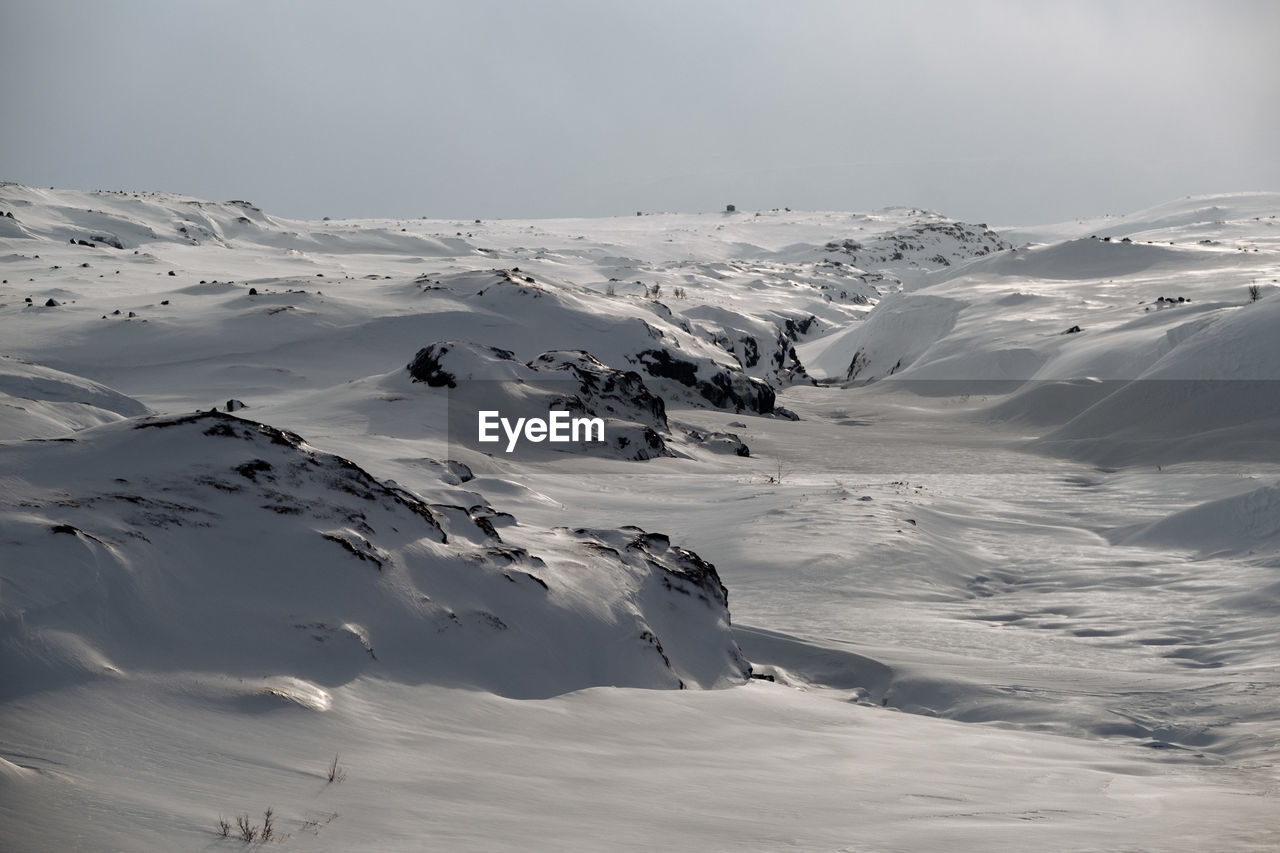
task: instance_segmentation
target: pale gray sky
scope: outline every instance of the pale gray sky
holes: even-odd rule
[[[804,0],[482,0],[431,1],[135,0],[0,0],[0,178],[42,186],[168,190],[219,200],[244,197],[279,215],[485,217],[575,216],[775,207],[864,210],[890,204],[922,206],[970,220],[1029,223],[1132,210],[1193,193],[1280,188],[1280,4],[1273,0],[1012,2]]]

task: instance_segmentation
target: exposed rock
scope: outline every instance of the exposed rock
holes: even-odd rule
[[[551,351],[524,365],[509,351],[468,342],[441,341],[422,348],[406,367],[413,381],[450,389],[450,438],[481,452],[518,453],[527,458],[543,458],[544,454],[568,452],[611,456],[638,461],[672,454],[662,434],[668,432],[664,401],[648,389],[638,372],[612,369],[583,351]],[[522,418],[547,418],[550,412],[567,412],[571,419],[600,419],[605,426],[603,443],[594,435],[567,442],[543,443],[518,442],[514,449],[505,438],[493,443],[478,442],[477,419],[481,411],[497,412],[511,424]]]
[[[485,368],[496,362],[515,362],[514,354],[507,350],[470,343],[444,341],[431,344],[419,350],[406,368],[414,382],[423,382],[432,387],[456,388],[460,372],[457,368],[445,369],[441,361],[452,353],[451,361],[470,369],[461,375],[463,379],[500,380],[509,377],[509,373],[486,373]]]
[[[950,266],[954,261],[983,256],[1014,247],[985,226],[945,220],[939,217],[936,221],[914,223],[894,233],[878,235],[865,243],[850,239],[828,242],[824,248],[828,254],[844,254],[854,266],[871,270],[879,266],[907,266],[933,268]]]
[[[560,371],[572,376],[578,381],[578,393],[586,410],[597,416],[609,415],[642,424],[656,430],[665,432],[668,428],[664,401],[649,390],[638,372],[617,370],[602,363],[584,351],[553,351],[542,354],[528,364],[538,371]]]
[[[716,369],[704,378],[701,374],[699,362],[674,357],[666,349],[648,349],[636,354],[635,359],[651,376],[671,380],[681,386],[693,389],[705,401],[718,408],[767,414],[773,410],[776,394],[768,384],[761,380],[724,368]],[[662,390],[665,394],[669,386],[663,386]]]
[[[109,235],[94,235],[89,238],[98,243],[102,243],[119,250],[123,250],[125,247],[119,238]]]
[[[711,431],[704,431],[693,428],[686,428],[686,433],[690,439],[706,449],[719,453],[732,454],[743,457],[750,457],[749,447],[734,433]]]

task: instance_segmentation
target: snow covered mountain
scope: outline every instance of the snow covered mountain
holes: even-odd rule
[[[1185,199],[1125,217],[996,229],[902,207],[861,214],[772,210],[577,220],[282,220],[245,201],[218,203],[159,193],[85,192],[0,184],[0,843],[12,850],[222,849],[217,821],[274,809],[277,843],[295,849],[930,849],[944,836],[954,850],[1266,850],[1275,847],[1276,674],[1280,385],[1280,194],[1256,193]],[[602,422],[605,438],[514,451],[476,439],[478,411],[529,419],[555,411]]]

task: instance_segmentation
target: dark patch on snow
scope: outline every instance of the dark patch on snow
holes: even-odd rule
[[[659,378],[671,379],[691,388],[698,382],[698,374],[697,365],[693,362],[672,357],[670,353],[665,350],[652,349],[639,352],[636,356],[637,360],[642,364],[650,375]]]
[[[440,387],[457,388],[456,376],[441,368],[441,360],[455,345],[449,342],[441,342],[432,344],[419,350],[406,368],[414,382],[423,382],[432,387]],[[489,351],[493,356],[503,360],[515,360],[512,352],[492,347],[476,346],[480,349]]]
[[[603,417],[607,416],[638,423],[656,430],[668,430],[664,401],[647,388],[639,372],[618,370],[604,364],[584,350],[545,352],[527,364],[531,369],[563,372],[577,380],[579,400],[584,411],[593,416]]]
[[[649,644],[655,649],[662,659],[666,668],[674,673],[671,662],[662,645],[654,633],[650,630],[644,630],[641,634],[641,639]],[[680,689],[685,689],[684,682],[677,677]]]
[[[249,462],[243,463],[235,468],[236,472],[242,476],[254,482],[257,482],[257,474],[268,472],[272,470],[271,464],[261,459],[256,459]]]
[[[527,572],[516,572],[517,575],[525,577],[534,582],[545,590],[549,590],[549,586],[542,578]]]
[[[372,562],[381,573],[384,561],[369,550],[371,547],[368,542],[362,542],[363,547],[359,547],[347,538],[342,536],[326,533],[321,533],[322,538],[335,543],[362,561]]]
[[[500,618],[494,614],[486,611],[479,611],[474,614],[477,621],[495,630],[504,631],[508,629],[508,625]]]

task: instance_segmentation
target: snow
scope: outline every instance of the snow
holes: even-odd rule
[[[216,833],[217,820],[274,809],[282,849],[695,850],[1266,850],[1275,849],[1280,535],[1278,193],[1191,197],[1120,218],[992,229],[902,207],[868,213],[773,211],[534,221],[411,220],[287,221],[242,201],[218,203],[160,193],[91,193],[0,184],[0,220],[0,819],[5,850],[242,849]],[[609,428],[666,450],[509,455],[457,440],[449,414],[464,398],[442,376],[506,407],[545,411],[555,398],[608,418]],[[336,755],[346,778],[326,779]]]
[[[144,405],[99,383],[3,355],[0,359],[0,427],[7,438],[35,438],[59,436],[75,430],[147,413]]]

